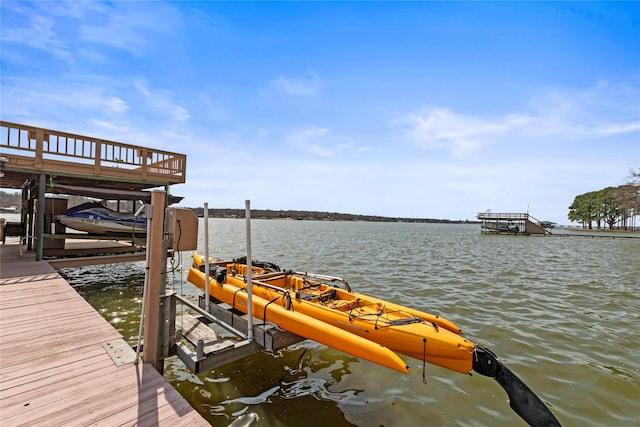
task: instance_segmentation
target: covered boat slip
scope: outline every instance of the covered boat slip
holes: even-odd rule
[[[536,219],[528,213],[499,213],[488,211],[476,214],[477,219],[481,220],[481,232],[484,234],[503,234],[526,235],[545,235],[552,234],[549,228],[550,223],[546,223]]]
[[[53,217],[66,211],[65,199],[44,197],[46,194],[57,195],[77,195],[117,201],[131,200],[149,202],[151,189],[160,188],[167,190],[169,186],[186,182],[186,155],[71,133],[4,121],[0,121],[0,170],[2,174],[2,188],[22,190],[22,200],[20,236],[28,246],[35,245],[36,259],[43,259],[45,249],[54,249],[59,252],[64,250],[65,229]],[[166,205],[176,201],[167,192]]]
[[[19,257],[16,243],[11,242],[0,249],[0,425],[14,426],[25,425],[106,425],[205,426],[209,425],[171,385],[148,363],[134,364],[135,354],[113,327],[97,312],[45,261],[35,261],[33,256]]]

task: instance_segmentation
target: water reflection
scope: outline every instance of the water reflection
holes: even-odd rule
[[[312,420],[308,420],[309,412],[322,413],[321,422],[325,425],[352,425],[345,420],[336,403],[356,395],[358,390],[333,390],[332,387],[340,383],[343,376],[350,374],[348,364],[358,360],[341,354],[310,343],[310,345],[298,344],[280,352],[276,356],[261,351],[242,360],[221,367],[209,373],[198,376],[190,375],[198,379],[186,377],[178,364],[172,364],[166,375],[175,387],[189,395],[191,403],[205,410],[214,425],[221,425],[243,415],[253,414],[257,417],[252,419],[268,420],[286,425],[314,425]],[[291,406],[290,401],[295,401],[295,406]],[[193,383],[199,384],[194,388]]]

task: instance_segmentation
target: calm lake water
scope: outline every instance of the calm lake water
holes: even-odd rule
[[[354,290],[443,316],[460,326],[471,341],[488,346],[548,405],[564,426],[640,426],[640,238],[534,237],[481,235],[479,225],[253,220],[252,225],[252,258],[277,262],[281,267],[344,277]],[[427,364],[427,385],[422,382],[422,362],[405,357],[413,373],[405,376],[307,340],[276,354],[260,353],[201,375],[193,375],[176,359],[167,360],[165,376],[214,426],[240,425],[263,426],[459,426],[526,425],[510,408],[506,394],[494,380],[478,375],[466,376]],[[68,281],[132,343],[136,344],[144,275],[143,262],[61,270]],[[245,254],[245,221],[241,220],[210,219],[210,256],[227,259]],[[197,300],[197,288],[185,281],[192,253],[183,253],[175,272],[169,275],[170,287]],[[204,253],[202,236],[198,251]]]

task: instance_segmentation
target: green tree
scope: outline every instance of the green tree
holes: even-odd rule
[[[601,229],[604,223],[610,231],[617,225],[622,228],[627,229],[635,226],[635,219],[640,213],[640,173],[632,169],[627,183],[617,187],[608,187],[597,191],[593,191],[576,196],[573,202],[569,207],[568,219],[573,222],[580,222],[584,228],[593,229],[593,223],[595,222],[597,229]]]
[[[597,220],[598,216],[597,211],[598,201],[597,192],[588,192],[575,197],[573,202],[569,207],[568,219],[573,222],[580,222],[584,228],[593,229],[593,220]]]
[[[640,214],[640,171],[636,172],[634,169],[630,169],[630,175],[628,176],[626,184],[620,186],[614,189],[612,195],[615,201],[618,203],[621,210],[621,215],[620,226],[625,229],[635,228],[635,220]]]
[[[600,208],[600,216],[607,224],[610,231],[614,228],[614,224],[620,220],[622,211],[623,211],[619,202],[615,196],[615,188],[609,187],[600,191],[600,199],[601,203]],[[600,228],[600,223],[597,227]]]

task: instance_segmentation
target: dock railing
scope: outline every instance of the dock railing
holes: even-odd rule
[[[115,178],[134,179],[170,184],[185,183],[186,155],[85,136],[4,121],[0,121],[0,149],[9,166],[27,169],[46,170],[52,172],[92,175]]]
[[[483,220],[526,220],[530,219],[529,214],[525,213],[502,213],[486,212],[482,212],[477,214],[477,218]]]

